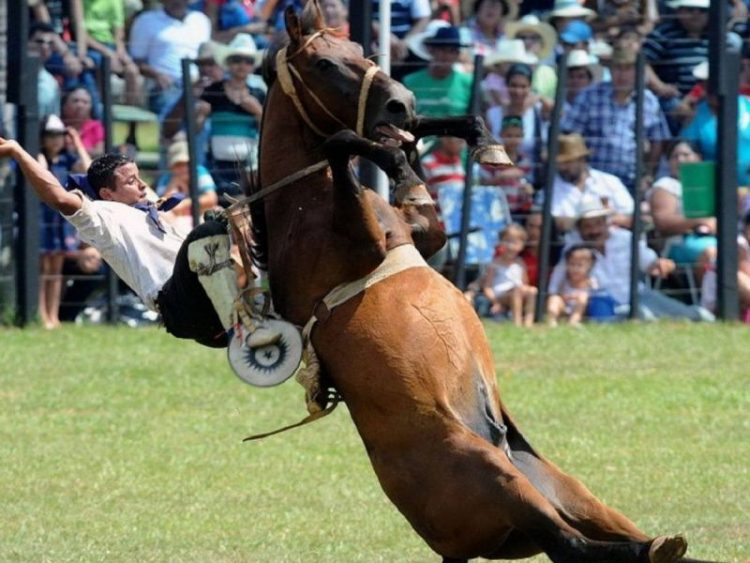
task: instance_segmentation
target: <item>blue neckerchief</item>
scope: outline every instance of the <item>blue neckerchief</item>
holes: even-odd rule
[[[167,232],[159,216],[159,211],[167,212],[172,209],[186,198],[186,195],[181,193],[177,193],[167,198],[159,201],[158,205],[152,202],[139,202],[133,205],[133,207],[142,211],[146,212],[149,218],[161,232],[165,233]]]
[[[77,189],[81,191],[92,200],[98,200],[98,196],[90,185],[87,179],[87,175],[84,173],[69,173],[65,188],[69,191]]]

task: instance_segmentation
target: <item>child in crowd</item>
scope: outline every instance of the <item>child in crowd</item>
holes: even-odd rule
[[[596,259],[593,250],[585,244],[575,244],[564,253],[565,267],[565,276],[556,287],[550,286],[547,304],[547,319],[550,326],[557,326],[559,319],[563,316],[567,316],[571,326],[579,325],[583,320],[589,301],[590,292],[597,287],[596,279],[592,276],[592,270]]]
[[[62,292],[62,271],[66,253],[75,252],[78,246],[78,239],[74,231],[61,215],[44,203],[40,203],[40,263],[39,312],[42,325],[49,330],[60,326],[59,313]],[[64,185],[70,172],[85,172],[92,161],[83,145],[77,130],[71,127],[66,127],[58,115],[50,114],[42,119],[40,141],[41,153],[38,158],[39,162],[54,174],[57,179]],[[75,153],[66,151],[66,138],[74,148]]]
[[[534,323],[535,303],[537,289],[528,284],[527,273],[519,255],[525,246],[527,234],[523,227],[513,222],[501,232],[499,254],[488,267],[481,281],[481,289],[482,295],[490,304],[489,311],[490,315],[496,316],[510,309],[513,321],[518,326],[530,326]]]
[[[500,135],[507,154],[515,166],[504,168],[485,165],[478,165],[478,180],[480,185],[491,185],[499,187],[504,191],[510,212],[514,220],[518,220],[522,216],[527,215],[532,207],[534,190],[529,178],[532,167],[532,163],[528,157],[521,152],[521,146],[523,139],[523,122],[521,117],[508,115],[502,118]]]

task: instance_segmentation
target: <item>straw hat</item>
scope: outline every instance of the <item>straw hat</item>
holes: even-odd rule
[[[188,145],[187,141],[175,141],[168,149],[167,157],[168,167],[171,167],[177,164],[190,162]]]
[[[196,61],[205,61],[210,60],[217,61],[221,55],[226,46],[212,40],[210,40],[200,44],[196,58]]]
[[[581,199],[577,208],[576,221],[592,218],[605,217],[612,214],[612,210],[604,206],[601,197],[595,196],[590,194],[586,194]]]
[[[591,19],[595,18],[596,14],[593,10],[584,7],[576,0],[555,0],[552,11],[550,13],[550,18],[560,17],[563,18],[580,18]],[[691,1],[689,0],[677,0],[680,1]]]
[[[256,65],[262,58],[262,53],[258,51],[256,44],[252,36],[244,33],[241,33],[236,35],[228,45],[218,53],[217,62],[223,67],[227,68],[227,59],[233,56],[241,56],[251,58]]]
[[[595,82],[601,80],[602,68],[597,57],[582,49],[574,49],[568,53],[567,60],[567,65],[568,69],[580,67],[588,68],[592,75],[592,80]]]
[[[589,155],[590,153],[586,146],[584,138],[579,133],[572,133],[570,134],[564,134],[559,136],[559,148],[556,160],[557,163],[563,163],[570,162]]]
[[[637,53],[631,49],[621,47],[617,47],[613,50],[612,54],[607,63],[609,65],[633,65],[636,63]]]
[[[527,32],[533,33],[539,35],[542,40],[542,47],[538,57],[545,60],[550,54],[554,48],[557,42],[557,35],[555,29],[549,24],[540,21],[538,17],[530,14],[525,16],[518,21],[507,23],[505,27],[506,36],[510,39],[515,39],[517,35]]]
[[[489,68],[496,64],[505,63],[515,63],[536,64],[538,60],[537,56],[526,51],[524,42],[519,39],[501,39],[497,44],[497,48],[490,52],[484,59],[484,67]]]

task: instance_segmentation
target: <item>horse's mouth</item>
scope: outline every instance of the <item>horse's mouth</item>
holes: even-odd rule
[[[375,126],[375,141],[381,144],[398,147],[403,143],[412,143],[415,141],[413,134],[389,123],[383,123]]]

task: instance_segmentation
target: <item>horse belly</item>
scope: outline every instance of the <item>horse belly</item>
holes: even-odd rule
[[[334,310],[330,319],[317,327],[313,340],[325,370],[346,402],[384,491],[420,534],[437,552],[447,554],[446,545],[462,544],[461,550],[469,549],[477,554],[496,549],[510,529],[501,517],[501,508],[493,520],[477,519],[478,500],[483,498],[503,480],[505,452],[480,430],[488,426],[487,417],[502,421],[491,353],[481,324],[463,295],[431,269],[410,269],[370,287],[365,293]]]

